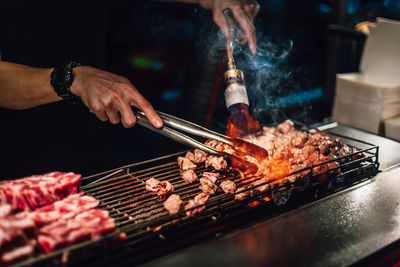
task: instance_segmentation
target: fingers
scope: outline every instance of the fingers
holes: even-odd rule
[[[219,8],[215,8],[219,11],[215,11],[213,17],[214,22],[218,25],[222,32],[225,37],[228,38],[229,32],[228,24],[227,23],[225,17],[222,12],[222,10],[218,7]]]
[[[127,103],[123,102],[122,102],[119,107],[119,112],[121,116],[121,121],[123,125],[125,128],[129,128],[135,125],[136,121],[136,118],[133,113],[131,107]]]
[[[133,87],[132,93],[132,97],[130,103],[131,106],[134,106],[138,108],[144,112],[146,116],[154,127],[159,128],[161,128],[163,125],[161,118],[157,114],[152,106],[149,101],[148,101],[141,95],[137,89]]]
[[[241,6],[236,5],[232,7],[233,15],[236,20],[240,25],[244,31],[246,37],[248,41],[250,51],[254,54],[256,53],[256,45],[255,28],[253,24],[247,15],[246,15]]]
[[[108,108],[109,109],[105,109],[107,110],[105,111],[109,120],[112,124],[118,124],[120,121],[120,116],[118,112],[114,109]]]

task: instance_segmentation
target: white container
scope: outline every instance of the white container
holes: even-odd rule
[[[383,121],[396,116],[400,114],[400,22],[381,18],[378,18],[376,22],[377,26],[371,29],[364,48],[361,60],[360,69],[361,72],[357,73],[337,74],[336,79],[336,91],[333,109],[332,116],[335,121],[378,134],[381,132]]]

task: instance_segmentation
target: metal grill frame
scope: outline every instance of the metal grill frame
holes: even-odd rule
[[[100,200],[100,208],[107,209],[115,220],[119,231],[108,234],[95,241],[85,241],[56,251],[50,254],[38,256],[19,263],[16,266],[32,265],[38,265],[44,262],[56,263],[64,253],[78,253],[90,247],[96,247],[104,255],[98,264],[103,263],[108,260],[115,261],[121,260],[132,255],[125,253],[115,256],[112,252],[118,250],[127,251],[141,247],[142,251],[163,241],[167,235],[169,239],[178,239],[186,232],[206,231],[210,227],[217,231],[222,229],[218,224],[222,225],[228,219],[238,214],[251,212],[256,209],[271,205],[282,210],[282,205],[287,203],[288,198],[293,199],[299,199],[293,195],[310,196],[313,200],[343,189],[366,180],[375,176],[379,169],[378,153],[379,147],[369,143],[337,134],[330,134],[331,137],[339,137],[347,144],[357,148],[365,147],[351,154],[296,171],[290,174],[307,173],[303,176],[292,181],[286,177],[272,182],[268,182],[258,185],[271,184],[266,192],[255,194],[251,197],[243,200],[235,200],[233,195],[220,193],[210,197],[205,205],[206,209],[201,213],[187,218],[184,210],[174,215],[169,215],[162,207],[163,200],[154,194],[145,191],[145,181],[149,178],[154,176],[162,180],[168,180],[168,175],[172,176],[172,182],[180,185],[175,192],[179,194],[182,186],[185,193],[181,197],[185,202],[199,193],[198,183],[186,185],[180,177],[176,161],[177,157],[187,152],[185,151],[125,166],[90,176],[82,178],[82,189],[86,194],[91,195]],[[137,219],[135,224],[130,219],[131,213],[125,217],[124,214],[135,210],[137,204],[135,196],[161,203],[160,216],[152,217],[148,220],[140,221],[138,217],[131,217]],[[331,168],[321,173],[315,173],[314,168],[334,161],[341,162],[338,167]],[[117,238],[121,231],[127,233],[127,238],[121,243],[111,241]],[[114,190],[107,192],[107,188],[119,181],[123,181],[119,191]],[[125,207],[131,208],[131,210],[121,209],[121,202],[130,201]],[[195,172],[199,174],[207,170],[203,167]],[[243,191],[252,190],[256,187],[250,187]],[[138,211],[137,215],[143,215],[143,211]],[[160,170],[163,177],[157,177]],[[158,226],[162,226],[162,230],[157,230]],[[138,262],[144,257],[137,257]],[[185,191],[185,187],[189,187],[189,191]],[[249,182],[248,177],[243,182]],[[164,171],[170,170],[171,174]],[[129,185],[129,180],[134,183]]]

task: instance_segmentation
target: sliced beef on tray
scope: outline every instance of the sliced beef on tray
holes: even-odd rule
[[[73,217],[80,213],[96,208],[99,204],[98,200],[90,196],[86,196],[82,193],[78,194],[71,195],[64,199],[53,203],[53,204],[40,208],[32,212],[26,212],[22,213],[28,218],[32,220],[39,225],[46,224],[63,219],[68,219]]]
[[[23,258],[32,254],[34,250],[35,246],[35,240],[33,240],[35,233],[35,225],[33,221],[29,219],[22,216],[15,215],[11,215],[0,219],[0,266],[3,263],[8,264],[18,259]]]
[[[0,219],[5,217],[9,215],[10,213],[11,215],[12,210],[12,206],[8,204],[0,204]]]
[[[80,240],[88,238],[95,240],[103,234],[112,231],[116,229],[114,219],[110,218],[107,210],[93,209],[81,213],[74,217],[66,220],[59,220],[43,227],[39,230],[38,243],[42,251],[48,253],[59,247],[72,244]]]
[[[71,172],[67,173],[59,172],[53,172],[42,175],[36,175],[16,180],[0,182],[0,202],[3,204],[10,204],[13,211],[20,210],[33,210],[39,207],[47,205],[64,198],[70,195],[78,192],[81,178],[81,175],[75,174]]]
[[[183,207],[183,203],[178,194],[173,194],[168,197],[168,198],[163,204],[166,210],[171,214],[175,214],[179,212]]]

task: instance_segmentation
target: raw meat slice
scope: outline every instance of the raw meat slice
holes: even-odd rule
[[[116,227],[113,219],[109,217],[108,211],[99,209],[93,209],[79,214],[73,218],[57,221],[43,227],[39,230],[38,241],[39,246],[46,254],[61,246],[72,244],[82,239],[87,238],[94,240],[101,236],[103,234],[115,230]]]
[[[12,211],[21,210],[33,210],[39,207],[47,205],[64,198],[69,195],[77,193],[78,191],[81,178],[81,175],[75,174],[71,172],[67,173],[59,172],[53,172],[42,175],[36,175],[16,180],[8,181],[4,181],[0,183],[0,203],[11,205]]]
[[[51,223],[52,222],[63,219],[63,220],[75,217],[77,214],[96,208],[99,204],[98,200],[90,196],[85,196],[81,193],[72,195],[62,200],[55,202],[52,204],[38,209],[32,212],[25,212],[27,218],[31,219],[38,225]]]

